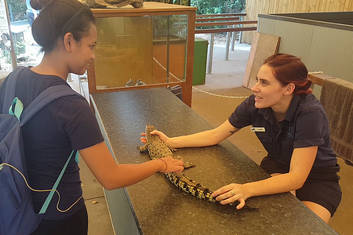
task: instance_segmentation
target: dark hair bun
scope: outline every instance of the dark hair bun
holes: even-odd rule
[[[31,0],[30,3],[33,9],[38,10],[40,10],[44,8],[52,2],[54,0]]]

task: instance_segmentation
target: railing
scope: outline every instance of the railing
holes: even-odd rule
[[[196,18],[196,22],[200,22],[213,21],[227,21],[236,20],[240,20],[240,17],[216,17],[214,18]]]
[[[241,16],[246,16],[246,13],[224,13],[222,14],[214,14],[200,15],[196,15],[196,18],[201,18],[214,17],[225,16],[223,17],[228,16],[238,16],[243,17]]]
[[[257,24],[257,21],[242,21],[243,16],[246,16],[246,13],[226,13],[224,14],[202,15],[196,15],[195,34],[210,34],[209,48],[208,55],[208,60],[207,73],[212,73],[212,64],[214,41],[214,34],[217,33],[227,32],[226,43],[225,60],[229,60],[229,52],[230,46],[232,51],[234,51],[234,47],[236,39],[235,32],[240,32],[240,39],[243,31],[252,31],[257,30],[256,26],[249,27],[245,27],[242,25],[251,24]],[[227,26],[224,28],[215,28],[213,26]],[[213,27],[213,28],[209,28],[205,29],[199,27]]]
[[[195,27],[208,26],[214,26],[231,25],[235,25],[252,24],[257,24],[257,21],[237,21],[233,22],[215,22],[199,23],[195,23]]]

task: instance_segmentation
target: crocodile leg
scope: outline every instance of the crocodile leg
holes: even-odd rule
[[[147,153],[148,152],[148,148],[146,147],[149,145],[145,144],[141,146],[137,146],[137,149],[142,153]]]
[[[185,162],[184,159],[180,156],[175,156],[174,158],[181,160],[183,160],[184,161],[184,170],[185,169],[187,169],[195,167],[196,165],[190,162],[186,161]]]

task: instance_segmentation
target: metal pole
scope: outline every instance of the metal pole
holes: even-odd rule
[[[231,45],[231,51],[234,51],[234,49],[236,38],[236,32],[232,32]],[[234,28],[237,26],[233,25],[233,29]]]
[[[213,54],[214,40],[214,36],[213,32],[210,36],[210,43],[209,47],[208,60],[207,73],[210,74],[212,73],[212,66]]]
[[[7,19],[9,34],[11,46],[11,53],[12,65],[13,71],[17,66],[15,51],[13,40],[11,28],[9,13],[7,1],[5,0],[4,0],[5,6],[6,15]]]
[[[239,43],[241,43],[242,39],[242,31],[240,31],[239,34]],[[240,21],[243,21],[243,16],[240,16]],[[239,27],[243,27],[242,23],[240,26],[239,24]]]
[[[229,32],[227,32],[226,44],[225,59],[225,60],[229,60],[229,49],[231,38],[231,33]]]

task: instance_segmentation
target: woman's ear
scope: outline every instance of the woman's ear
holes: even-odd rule
[[[65,34],[64,37],[63,41],[65,50],[68,52],[72,52],[74,40],[75,40],[72,34],[72,33],[69,32]]]
[[[286,85],[285,95],[286,93],[286,95],[290,95],[294,93],[295,88],[295,84],[294,83],[290,83]]]

